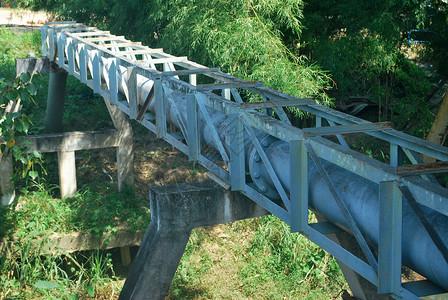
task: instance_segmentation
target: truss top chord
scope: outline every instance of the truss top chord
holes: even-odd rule
[[[77,32],[71,33],[74,35],[80,37],[94,36],[99,35],[97,36],[104,35],[110,35],[110,31],[85,31],[83,32]]]
[[[87,38],[81,38],[85,41],[90,42],[96,42],[113,41],[124,41],[126,40],[124,36],[105,36],[105,37]]]
[[[241,88],[246,88],[262,86],[262,82],[258,81],[254,81],[250,82],[249,81],[245,81],[243,82],[227,82],[223,83],[205,84],[199,85],[197,86],[197,90],[209,90],[207,91],[214,90],[226,89]]]
[[[296,99],[275,100],[271,100],[263,102],[251,102],[241,103],[240,106],[243,109],[251,110],[258,109],[264,109],[281,107],[292,106],[292,107],[296,106],[300,106],[314,104],[316,103],[314,98],[298,98]]]
[[[197,69],[178,70],[172,71],[166,71],[162,72],[162,75],[165,76],[178,76],[187,75],[204,74],[208,74],[221,71],[220,68],[199,68]]]
[[[128,42],[124,43],[118,43],[100,44],[96,45],[101,48],[106,48],[106,49],[110,48],[119,47],[117,48],[130,47],[134,47],[141,46],[141,43],[139,42]],[[135,50],[139,50],[141,49],[137,49]]]
[[[359,124],[347,125],[329,126],[323,127],[307,128],[303,129],[305,135],[309,137],[318,136],[333,135],[342,134],[361,133],[375,131],[391,130],[392,128],[390,122],[380,122],[378,123]]]
[[[401,176],[418,175],[435,173],[439,173],[448,172],[448,162],[434,162],[436,163],[419,164],[402,166],[398,166],[396,169],[396,174]]]

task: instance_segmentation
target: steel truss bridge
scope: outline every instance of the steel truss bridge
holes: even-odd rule
[[[258,82],[249,82],[190,61],[185,57],[177,57],[95,28],[74,22],[52,22],[42,27],[42,49],[45,56],[145,127],[208,169],[215,181],[227,188],[242,193],[291,226],[292,231],[299,232],[333,255],[344,264],[378,287],[378,294],[388,294],[396,298],[413,299],[424,295],[446,293],[448,286],[448,191],[437,183],[432,173],[448,171],[448,149],[392,129],[389,123],[373,123],[324,107],[311,98],[296,98],[273,90]],[[390,144],[390,164],[381,162],[353,150],[344,139],[344,134],[363,133]],[[326,234],[338,232],[343,229],[354,235],[364,256],[356,256],[328,238]],[[296,107],[315,116],[316,126],[311,128],[299,128],[292,126],[284,107]],[[401,283],[401,271],[402,263],[426,277],[426,282]],[[308,223],[308,208],[323,216],[328,222]],[[246,94],[258,95],[260,102],[247,103],[242,100]],[[437,159],[436,163],[424,164],[420,155],[424,155]],[[168,132],[167,123],[174,124],[178,132]],[[218,155],[210,156],[210,148]],[[402,165],[405,160],[411,164]]]

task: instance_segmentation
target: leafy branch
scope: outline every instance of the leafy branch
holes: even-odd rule
[[[29,128],[32,123],[29,117],[22,111],[22,106],[35,104],[33,97],[37,94],[38,86],[32,82],[32,76],[28,73],[23,73],[14,80],[9,80],[4,78],[0,78],[0,164],[5,155],[12,154],[14,158],[22,164],[22,178],[28,174],[33,180],[37,177],[37,173],[33,168],[35,163],[39,163],[42,154],[36,151],[32,151],[27,147],[23,137],[27,135]]]

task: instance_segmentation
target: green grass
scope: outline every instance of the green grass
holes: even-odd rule
[[[150,219],[149,210],[145,206],[147,201],[135,198],[130,191],[119,193],[113,188],[104,184],[99,184],[95,186],[86,186],[72,198],[57,199],[51,196],[51,188],[42,186],[36,191],[24,191],[16,202],[16,206],[0,207],[0,235],[15,242],[11,246],[9,254],[1,253],[0,258],[0,298],[13,297],[33,298],[60,297],[66,298],[72,295],[85,296],[94,294],[112,283],[113,268],[110,254],[102,251],[94,251],[87,255],[82,253],[71,255],[62,251],[62,255],[51,255],[44,250],[51,242],[50,236],[55,232],[59,234],[77,231],[98,235],[108,231],[110,237],[120,229],[124,228],[131,231],[147,229]],[[38,282],[45,283],[53,288],[36,288]],[[116,292],[119,287],[114,287]]]
[[[8,29],[4,26],[0,26],[0,77],[7,78],[15,77],[15,58],[26,58],[29,53],[34,53],[36,57],[41,56],[41,36],[39,31],[18,33]]]
[[[200,228],[194,230],[178,269],[171,287],[169,299],[328,299],[335,298],[348,288],[341,271],[334,258],[302,236],[291,232],[287,225],[274,216],[267,216],[259,218],[235,222],[229,225],[219,225],[213,228]]]
[[[28,225],[32,223],[38,223],[43,234],[55,232],[66,233],[76,231],[99,234],[113,230],[119,227],[132,231],[145,230],[149,224],[150,216],[147,200],[136,198],[130,189],[119,193],[116,188],[110,184],[101,183],[94,185],[88,185],[81,188],[73,198],[56,198],[51,195],[52,187],[42,185],[35,191],[22,190],[21,194],[16,201],[16,207],[12,206],[1,208],[3,221],[0,225],[0,236],[11,236],[15,234],[27,234],[29,230],[34,230],[33,226]]]

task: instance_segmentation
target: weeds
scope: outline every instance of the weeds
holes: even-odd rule
[[[78,192],[74,198],[53,199],[51,192],[58,187],[41,184],[35,184],[35,191],[22,190],[23,194],[18,198],[16,207],[7,207],[1,208],[4,221],[0,226],[0,233],[4,235],[21,234],[29,234],[29,230],[37,230],[28,224],[39,223],[38,229],[43,233],[54,232],[64,233],[78,231],[99,234],[110,231],[118,231],[117,227],[124,228],[131,231],[146,230],[150,220],[150,215],[146,200],[134,196],[130,189],[119,193],[116,188],[106,184],[98,184],[94,186],[85,186]]]
[[[303,299],[328,299],[334,297],[336,292],[347,288],[344,278],[335,259],[320,248],[299,234],[291,233],[289,226],[274,216],[267,216],[259,218],[235,222],[229,225],[221,225],[211,228],[200,228],[194,230],[191,237],[170,289],[169,299],[233,299],[237,298],[270,299],[274,298]],[[233,257],[227,257],[228,253],[232,253]]]
[[[0,26],[0,77],[13,78],[15,77],[15,58],[25,58],[30,53],[34,53],[36,57],[41,55],[41,36],[39,31],[31,32],[24,32],[19,34],[10,30],[3,26]]]
[[[118,211],[109,208],[115,206],[122,212],[139,203],[139,199],[132,198],[129,194],[111,193],[112,197],[106,197],[108,192],[103,189],[105,195],[94,192],[87,188],[74,199],[54,199],[50,194],[52,189],[40,184],[40,189],[32,192],[26,192],[19,198],[17,207],[2,207],[0,215],[2,219],[0,230],[1,236],[8,236],[12,243],[0,256],[0,297],[43,297],[59,297],[77,299],[80,295],[94,297],[100,289],[111,282],[115,275],[110,254],[99,250],[94,251],[88,255],[78,254],[73,256],[59,249],[62,254],[55,255],[47,250],[52,243],[50,236],[55,232],[61,233],[76,230],[98,233],[106,231],[116,232],[117,223],[123,224],[114,214],[118,215]],[[150,219],[142,216],[147,212],[143,211],[140,219],[136,214],[141,211],[134,208],[134,214],[129,215],[123,214],[133,220],[127,223],[133,225],[135,230],[146,227]],[[103,208],[101,222],[97,216],[99,210],[98,206]],[[124,202],[125,197],[129,197],[130,201],[122,206],[119,202]],[[93,214],[85,214],[86,210],[92,210]]]
[[[249,282],[253,278],[260,282],[275,281],[280,284],[280,289],[284,289],[301,293],[308,292],[315,289],[319,286],[325,286],[328,290],[319,290],[323,298],[330,296],[335,289],[340,289],[344,282],[342,274],[335,259],[319,247],[297,233],[291,233],[289,226],[274,216],[267,216],[260,219],[259,228],[256,232],[251,244],[247,252],[247,261],[248,265],[241,274],[240,279],[246,281],[247,296],[257,292],[257,283]],[[272,295],[282,292],[276,288]]]

